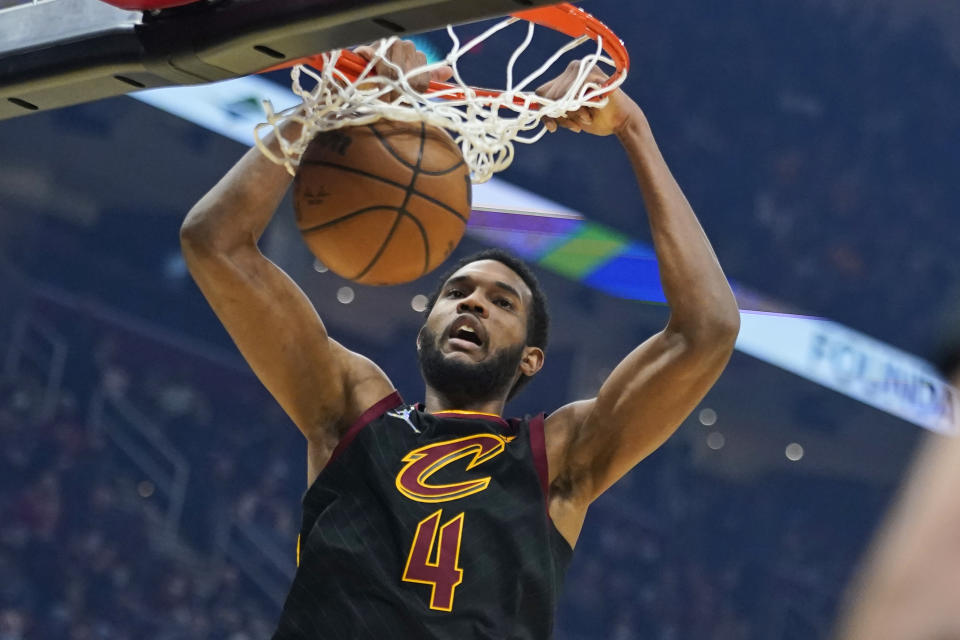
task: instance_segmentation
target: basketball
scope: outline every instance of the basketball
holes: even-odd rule
[[[334,273],[362,284],[387,285],[409,282],[438,267],[460,242],[471,210],[471,186],[469,169],[452,137],[443,129],[420,123],[380,121],[373,124],[328,131],[315,136],[303,154],[294,183],[293,201],[297,225],[311,252]]]

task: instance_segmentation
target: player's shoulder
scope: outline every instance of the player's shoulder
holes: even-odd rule
[[[549,437],[565,439],[571,435],[579,425],[583,423],[592,411],[595,405],[595,398],[573,401],[563,406],[546,416],[544,428]]]
[[[352,424],[369,409],[393,393],[395,388],[386,373],[372,360],[366,356],[350,350],[335,340],[330,339],[331,347],[340,364],[343,377],[345,400],[344,414],[340,426]]]

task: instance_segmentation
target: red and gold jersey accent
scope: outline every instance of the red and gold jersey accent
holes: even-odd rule
[[[429,478],[442,468],[462,458],[473,456],[464,469],[469,470],[495,457],[504,451],[505,445],[512,438],[486,433],[482,433],[455,439],[433,443],[418,448],[405,455],[402,460],[407,463],[397,475],[395,483],[398,491],[408,498],[419,502],[432,503],[444,502],[459,499],[485,490],[489,485],[491,478],[487,476],[448,484],[429,484]]]

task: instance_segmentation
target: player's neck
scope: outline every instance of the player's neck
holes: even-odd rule
[[[427,412],[433,413],[447,411],[466,411],[501,416],[506,402],[506,398],[498,398],[485,400],[481,399],[475,399],[467,400],[450,398],[438,391],[428,386],[425,392],[424,404]]]

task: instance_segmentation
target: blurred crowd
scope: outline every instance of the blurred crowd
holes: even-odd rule
[[[119,640],[208,638],[250,640],[268,637],[274,620],[264,607],[261,596],[244,583],[236,567],[209,559],[209,552],[170,537],[163,525],[162,513],[149,498],[154,487],[116,459],[119,452],[78,417],[75,395],[67,388],[59,394],[57,413],[50,419],[36,420],[42,390],[38,384],[22,379],[4,382],[0,391],[0,613],[0,637],[4,640],[38,639],[63,640],[115,639]]]
[[[566,585],[559,618],[558,640],[629,639],[672,640],[702,638],[717,640],[811,639],[827,637],[842,593],[882,506],[884,493],[870,486],[802,475],[770,474],[755,482],[738,484],[696,471],[684,446],[673,442],[644,462],[591,508]]]

